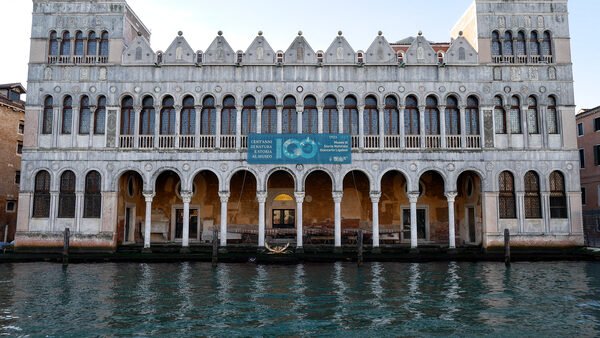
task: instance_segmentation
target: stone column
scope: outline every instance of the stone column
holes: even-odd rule
[[[195,112],[195,116],[196,116],[195,120],[194,133],[195,138],[194,147],[197,148],[200,146],[200,127],[202,115],[202,110],[203,106],[201,105],[196,105],[194,106]]]
[[[426,136],[425,123],[425,119],[424,115],[426,106],[422,105],[418,107],[419,112],[419,124],[420,144],[420,148],[424,148],[426,147],[425,134]]]
[[[174,107],[176,120],[175,123],[174,138],[175,136],[174,145],[175,148],[179,148],[179,140],[181,133],[181,123],[180,119],[181,115],[182,107],[181,105],[175,105]]]
[[[519,233],[523,233],[524,231],[525,210],[524,203],[525,192],[523,191],[517,191],[516,194],[516,215],[518,222],[519,229]]]
[[[241,118],[243,107],[244,106],[238,105],[240,106],[236,106],[236,133],[235,137],[236,141],[236,149],[240,149],[241,147],[241,131],[242,123]]]
[[[447,143],[446,118],[445,120],[446,114],[446,106],[444,105],[438,105],[439,113],[440,132],[441,144],[440,142],[441,148],[447,148]]]
[[[455,199],[457,195],[457,192],[449,192],[445,194],[448,204],[448,209],[449,243],[449,249],[456,249],[455,234],[455,212],[454,207]]]
[[[338,117],[338,133],[340,133],[340,134],[344,132],[343,121],[344,113],[343,115],[344,106],[343,104],[339,104],[337,105]],[[349,131],[346,131],[346,133],[349,133]]]
[[[384,149],[385,147],[384,141],[385,129],[384,123],[385,105],[380,105],[378,108],[378,123],[379,143],[379,149]]]
[[[335,191],[332,193],[334,202],[334,240],[335,248],[341,250],[341,204],[343,192],[339,191]]]
[[[76,191],[76,199],[75,220],[75,231],[79,232],[81,231],[80,229],[82,220],[83,210],[83,204],[84,192],[80,191]]]
[[[143,195],[145,199],[146,206],[145,215],[144,240],[144,250],[148,252],[150,251],[150,247],[151,243],[150,239],[151,235],[151,221],[152,201],[155,194],[153,191],[143,191]]]
[[[359,142],[359,148],[362,149],[364,148],[364,105],[359,105],[358,108],[358,122]]]
[[[377,251],[379,247],[379,209],[378,205],[381,197],[381,192],[377,191],[370,192],[370,196],[372,203],[372,241],[373,251]]]
[[[300,252],[303,247],[303,203],[305,196],[305,192],[295,192],[294,195],[296,202],[296,219],[297,241],[297,247],[296,252]]]
[[[302,106],[296,106],[297,116],[297,133],[302,133],[303,125],[303,113],[304,107]]]
[[[256,122],[255,120],[256,126],[256,132],[258,133],[262,133],[262,114],[263,106],[261,105],[256,105]]]
[[[71,147],[79,147],[77,140],[79,133],[80,107],[78,106],[73,105],[72,110],[72,119],[71,140]]]
[[[228,191],[220,191],[219,195],[221,203],[221,214],[220,235],[221,233],[220,241],[220,245],[224,247],[227,245],[227,213],[228,201],[230,194]]]
[[[319,106],[317,107],[318,113],[318,133],[321,134],[323,133],[323,106]]]
[[[58,144],[58,137],[60,130],[61,121],[62,113],[60,107],[62,105],[59,101],[53,109],[52,124],[52,143],[53,141],[52,147],[56,148]]]
[[[90,112],[89,123],[88,144],[88,148],[92,148],[93,146],[93,140],[95,125],[95,118],[96,114],[97,106],[91,105],[89,106]]]
[[[180,195],[183,202],[183,220],[182,243],[182,248],[180,252],[185,253],[189,252],[189,224],[190,204],[192,196],[192,191],[181,191]]]
[[[551,217],[550,210],[550,192],[546,191],[542,191],[544,192],[541,192],[541,202],[542,214],[544,225],[544,232],[549,234],[550,230],[550,221]]]
[[[257,191],[257,199],[259,204],[258,215],[258,245],[259,249],[264,248],[265,246],[265,204],[267,197],[267,191]]]
[[[524,148],[528,148],[529,146],[529,136],[530,138],[529,130],[528,115],[529,107],[526,105],[527,97],[525,97],[524,102],[521,102],[522,106],[520,107],[521,113],[521,126],[522,124],[521,130],[523,137],[523,142]],[[538,131],[539,129],[539,124],[538,126]]]
[[[410,215],[411,237],[411,249],[416,249],[418,246],[417,223],[417,212],[416,207],[419,196],[419,192],[412,192],[408,194],[410,205]]]
[[[221,146],[221,124],[222,106],[218,105],[214,108],[216,108],[216,112],[215,133],[215,148],[219,149]]]
[[[58,203],[59,192],[57,191],[51,191],[50,194],[50,201],[49,222],[49,228],[53,231],[57,231],[55,228],[55,223],[57,213]]]
[[[154,119],[154,148],[158,148],[159,146],[160,130],[160,106],[158,105],[154,106],[154,110],[155,114]],[[136,117],[137,115],[138,121],[140,116],[139,112],[141,112],[141,107],[140,110],[136,112]],[[139,121],[136,123],[137,128],[139,128]],[[136,134],[139,133],[139,129],[136,129]]]
[[[461,148],[466,148],[467,144],[466,139],[467,135],[466,134],[466,106],[464,105],[460,105],[459,108],[459,118],[460,128],[461,144]]]
[[[282,117],[283,105],[278,105],[276,106],[277,112],[277,121],[276,126],[277,124],[277,128],[276,130],[277,134],[281,134],[282,132]]]

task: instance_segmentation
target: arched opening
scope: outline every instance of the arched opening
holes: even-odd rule
[[[179,208],[183,209],[183,203],[180,196],[181,188],[180,178],[178,174],[170,170],[162,172],[156,179],[154,188],[155,196],[152,201],[151,224],[151,242],[156,243],[174,241],[182,239],[182,232],[183,228],[177,226],[176,217],[176,210]]]
[[[265,219],[267,228],[278,229],[294,229],[296,225],[296,206],[294,194],[294,180],[290,173],[280,170],[271,174],[268,179],[267,186],[267,202]],[[287,236],[293,237],[294,233],[291,233]],[[271,236],[267,236],[267,241],[269,241]]]
[[[318,233],[322,241],[333,243],[334,217],[334,203],[332,193],[332,188],[333,184],[331,178],[325,171],[317,170],[310,173],[305,180],[305,197],[303,205],[303,223],[305,231],[309,234]],[[315,243],[313,235],[307,239],[307,243]]]
[[[145,220],[145,200],[143,194],[143,178],[137,171],[126,171],[120,177],[118,181],[118,188],[117,242],[118,245],[128,244],[143,243],[143,232],[142,228]]]
[[[341,212],[342,244],[354,244],[356,241],[357,230],[361,229],[367,231],[372,230],[372,204],[370,200],[370,189],[369,178],[362,171],[353,170],[346,174],[343,181],[343,194],[341,204]]]
[[[240,170],[231,177],[229,185],[230,195],[228,202],[228,208],[227,212],[228,222],[228,242],[242,241],[254,243],[257,241],[254,233],[258,228],[258,213],[257,211],[259,207],[256,194],[257,190],[257,180],[252,172],[245,170]],[[252,236],[247,236],[250,232]]]
[[[381,180],[381,196],[379,206],[380,236],[380,240],[383,244],[388,243],[396,243],[410,240],[410,236],[409,232],[405,233],[405,231],[410,231],[410,223],[407,228],[402,225],[402,209],[409,206],[409,202],[406,190],[407,181],[404,175],[398,171],[394,170],[386,173]]]
[[[220,199],[218,194],[219,188],[219,179],[214,173],[208,170],[205,170],[198,173],[194,178],[192,188],[192,195],[190,203],[189,220],[189,238],[190,242],[197,241],[210,242],[213,238],[213,229],[220,224]],[[183,224],[183,209],[177,212],[176,218],[177,222]]]
[[[420,195],[417,204],[417,237],[419,243],[427,243],[444,244],[448,243],[449,237],[449,229],[448,225],[449,217],[447,199],[445,195],[445,185],[443,177],[437,171],[428,171],[421,175],[419,182]],[[410,227],[410,209],[403,209],[403,224],[408,224]]]
[[[458,176],[457,183],[457,195],[455,201],[455,226],[456,242],[457,246],[476,245],[480,245],[482,241],[482,226],[483,222],[482,203],[482,181],[478,173],[471,171],[465,171]]]

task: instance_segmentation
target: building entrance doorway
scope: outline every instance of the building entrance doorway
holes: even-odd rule
[[[189,223],[189,240],[199,240],[198,218],[199,210],[196,208],[190,208]],[[175,240],[182,240],[183,228],[183,208],[177,208],[175,211]]]
[[[286,228],[295,228],[295,209],[272,209],[272,224],[273,228],[285,229]]]
[[[126,207],[125,212],[124,236],[124,238],[123,242],[125,243],[129,243],[134,241],[135,220],[135,208],[131,207]]]
[[[417,236],[418,240],[428,240],[427,214],[427,210],[424,208],[416,208],[417,222]],[[410,209],[411,208],[404,208],[403,211],[403,223],[402,240],[406,241],[410,241],[411,235]]]
[[[468,207],[466,212],[467,216],[468,234],[470,244],[471,243],[475,243],[476,241],[475,216],[475,208],[473,207]]]

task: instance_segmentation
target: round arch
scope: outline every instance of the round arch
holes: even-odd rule
[[[268,187],[268,182],[272,175],[279,171],[282,171],[288,173],[291,177],[293,181],[294,185],[294,189],[297,191],[300,191],[299,182],[298,178],[292,170],[286,167],[274,167],[265,174],[263,185],[260,186],[260,187],[262,191],[267,191]]]
[[[336,187],[336,183],[335,176],[330,171],[325,168],[321,167],[314,167],[316,168],[312,168],[305,173],[302,177],[301,186],[301,191],[305,191],[306,189],[306,181],[309,176],[313,173],[319,171],[321,171],[328,175],[331,181],[332,185],[332,192],[335,187]]]

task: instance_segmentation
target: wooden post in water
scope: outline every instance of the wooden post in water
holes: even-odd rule
[[[507,267],[510,266],[510,236],[509,229],[505,229],[504,232],[504,256],[505,264]]]
[[[218,232],[216,228],[214,228],[213,231],[213,236],[212,259],[212,266],[215,267],[217,266],[218,258]]]
[[[362,265],[363,261],[363,230],[361,229],[359,229],[357,233],[357,244],[358,248],[357,259],[357,265],[360,266]]]
[[[64,231],[64,241],[63,246],[62,261],[64,266],[68,265],[69,257],[70,234],[70,230],[67,226]]]

